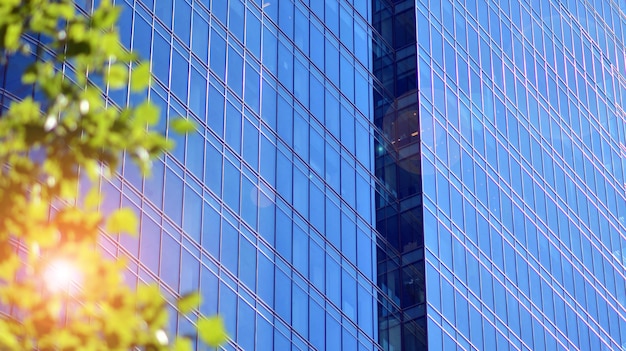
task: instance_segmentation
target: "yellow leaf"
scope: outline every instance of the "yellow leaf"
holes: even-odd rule
[[[39,247],[43,249],[48,248],[57,244],[60,238],[59,232],[57,227],[53,225],[45,223],[47,224],[35,225],[29,227],[28,236],[28,240],[33,243],[36,243]]]
[[[9,350],[15,350],[19,349],[19,343],[14,331],[10,329],[9,323],[11,322],[6,322],[2,319],[0,319],[0,346],[4,348],[5,346]]]
[[[102,197],[98,188],[96,187],[92,187],[87,194],[84,199],[84,204],[86,208],[91,209],[96,209],[100,204],[102,200]]]
[[[160,299],[161,295],[158,285],[154,284],[142,284],[137,287],[137,297],[141,303],[153,302],[156,300],[157,303],[160,303]]]
[[[77,190],[76,181],[71,179],[60,179],[60,197],[61,197],[65,199],[72,199],[77,197]]]
[[[48,216],[48,205],[46,202],[42,201],[34,201],[36,202],[31,202],[28,207],[28,214],[29,214],[28,218],[32,220],[33,222],[35,221],[39,221],[44,220],[49,217]]]
[[[192,345],[191,341],[187,338],[182,337],[178,337],[175,341],[174,345],[173,346],[173,351],[191,351],[192,349]]]
[[[4,280],[6,282],[14,280],[14,276],[20,266],[20,259],[15,253],[11,253],[8,257],[4,257],[0,263],[0,281]],[[2,245],[9,245],[8,243]]]
[[[198,335],[202,341],[209,345],[209,346],[216,347],[226,342],[228,338],[222,318],[218,316],[214,316],[206,318],[201,318],[198,322],[197,329],[198,327]]]
[[[182,314],[186,314],[190,312],[199,306],[201,302],[201,295],[197,292],[192,292],[194,293],[187,294],[183,296],[179,299],[177,303],[178,311]]]
[[[132,210],[127,208],[123,208],[115,211],[109,217],[107,221],[106,227],[107,231],[111,234],[124,232],[132,235],[136,235],[138,230],[138,220],[136,215]]]

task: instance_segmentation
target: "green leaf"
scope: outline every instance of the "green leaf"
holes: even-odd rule
[[[75,41],[80,42],[84,40],[88,34],[88,32],[85,23],[81,22],[72,22],[69,26],[67,30],[68,39]]]
[[[218,316],[211,316],[213,317],[203,318],[199,319],[197,327],[198,329],[198,335],[202,341],[209,345],[209,346],[216,347],[226,342],[228,338],[222,318]]]
[[[199,306],[201,302],[201,296],[198,292],[194,292],[185,295],[180,298],[177,303],[178,311],[182,314],[186,314],[190,312]]]
[[[153,125],[157,123],[159,118],[159,109],[155,105],[148,101],[146,101],[141,104],[135,109],[135,121],[142,125]]]
[[[112,7],[108,1],[102,1],[100,6],[93,14],[92,19],[92,23],[95,28],[105,29],[109,28],[115,24],[121,12],[121,7]]]
[[[171,121],[170,123],[170,127],[176,132],[181,134],[185,134],[187,133],[195,130],[195,123],[188,119],[183,118],[181,117],[182,118],[177,118]]]
[[[92,53],[92,48],[89,42],[85,41],[74,40],[73,38],[68,38],[67,44],[66,55],[69,57],[73,57],[81,55],[88,55]]]
[[[102,34],[98,36],[98,40],[101,44],[100,45],[100,49],[104,52],[107,57],[114,57],[118,60],[120,59],[119,55],[123,52],[120,41],[119,36],[116,32],[108,32]]]
[[[9,50],[16,50],[19,46],[20,37],[22,33],[22,27],[21,23],[13,23],[8,25],[6,29],[4,40],[4,47]]]
[[[109,217],[106,224],[106,229],[110,234],[124,232],[133,235],[137,235],[138,225],[138,220],[136,215],[131,209],[127,208],[122,208],[112,213]]]
[[[120,88],[124,87],[127,83],[128,75],[128,67],[123,64],[114,64],[110,66],[106,76],[107,82],[111,88]]]
[[[25,84],[31,84],[36,82],[37,78],[37,69],[35,65],[30,65],[24,72],[22,76],[22,83]]]
[[[151,77],[150,69],[149,64],[145,62],[134,68],[131,74],[131,91],[141,91],[145,89],[149,86]]]
[[[53,18],[61,17],[67,20],[74,18],[74,8],[73,4],[69,3],[49,3],[45,9],[49,16]]]
[[[75,5],[72,3],[64,3],[57,5],[60,7],[59,11],[62,17],[63,17],[67,20],[70,20],[74,18],[75,14]]]

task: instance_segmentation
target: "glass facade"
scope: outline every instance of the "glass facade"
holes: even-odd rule
[[[232,341],[225,349],[264,350],[377,350],[375,262],[374,181],[371,70],[370,10],[365,2],[301,1],[220,0],[206,1],[143,0],[118,2],[124,9],[120,25],[125,45],[151,61],[155,80],[149,96],[164,112],[163,127],[169,118],[182,115],[196,122],[198,130],[185,136],[169,134],[178,147],[156,164],[152,177],[142,182],[129,162],[123,165],[120,179],[102,186],[109,200],[131,206],[142,212],[142,235],[138,241],[126,240],[110,244],[113,254],[119,251],[138,258],[132,273],[147,281],[156,280],[174,296],[199,288],[205,300],[199,311],[204,314],[221,313]],[[188,333],[195,318],[173,316],[172,332]],[[120,104],[134,97],[118,96]]]
[[[626,68],[624,61],[626,30],[625,3],[621,1],[554,1],[420,0],[416,1],[419,109],[421,141],[428,328],[429,350],[622,350],[626,342],[626,312],[625,287],[626,203],[624,183],[624,108],[626,101]]]
[[[222,314],[231,340],[224,350],[377,350],[377,303],[373,144],[370,3],[359,1],[163,0],[119,0],[115,3],[123,8],[119,26],[124,45],[150,60],[154,79],[148,96],[163,112],[159,128],[177,143],[174,151],[155,162],[151,177],[143,181],[131,160],[125,160],[116,179],[102,180],[101,189],[105,197],[104,210],[126,205],[141,215],[141,235],[137,238],[102,239],[102,247],[112,255],[129,256],[128,281],[157,281],[169,297],[199,289],[204,298],[199,312],[205,315]],[[17,59],[2,65],[0,79],[6,91],[4,103],[33,93],[30,87],[18,87],[20,77],[13,77],[30,62]],[[183,116],[196,122],[197,130],[182,137],[166,129],[170,118]],[[183,316],[171,313],[171,333],[190,334],[197,315]],[[144,98],[125,91],[106,91],[110,99],[119,106]]]
[[[626,14],[624,1],[424,0],[117,0],[123,10],[119,25],[124,45],[150,60],[154,79],[147,97],[159,106],[163,115],[159,127],[166,134],[168,120],[181,115],[196,122],[197,130],[186,135],[168,134],[178,147],[154,163],[153,175],[144,181],[128,159],[118,169],[119,177],[101,181],[105,211],[122,206],[134,208],[141,218],[141,237],[102,238],[102,247],[112,255],[129,256],[128,282],[157,281],[171,297],[199,289],[205,299],[198,313],[223,315],[231,339],[226,350],[620,350],[626,348],[626,133]],[[0,107],[33,94],[32,87],[21,85],[18,74],[33,58],[24,56],[0,64]],[[197,314],[183,317],[172,312],[171,333],[191,334]],[[145,97],[122,91],[106,91],[111,101],[121,106]],[[76,2],[89,11],[90,2]]]

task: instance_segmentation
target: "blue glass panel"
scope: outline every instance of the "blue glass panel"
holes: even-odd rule
[[[239,243],[239,273],[238,275],[242,282],[252,290],[254,290],[256,286],[256,248],[247,240],[241,239]]]
[[[173,172],[168,167],[167,170],[165,180],[165,197],[169,200],[164,202],[164,210],[170,219],[179,224],[182,223],[182,207],[183,181]]]
[[[325,346],[324,344],[325,338],[325,332],[324,328],[319,327],[325,325],[324,317],[325,313],[324,309],[315,302],[313,300],[309,300],[309,333],[312,345],[318,350],[323,350]]]
[[[236,228],[224,220],[222,220],[221,243],[220,254],[221,261],[224,265],[231,273],[235,274],[237,271],[239,251],[238,250],[239,234]]]
[[[303,337],[308,338],[308,322],[309,318],[308,313],[308,308],[307,304],[308,296],[305,291],[301,289],[296,285],[294,284],[292,294],[293,292],[292,303],[292,325],[295,330]]]
[[[246,36],[245,47],[249,50],[259,59],[261,58],[261,35],[262,31],[261,28],[261,24],[258,18],[248,11],[246,18]]]
[[[190,83],[189,94],[189,106],[194,113],[202,120],[206,120],[206,112],[207,90],[207,81],[204,75],[195,69],[191,69]]]
[[[334,260],[327,255],[326,260],[326,296],[337,306],[341,306],[341,272],[340,265]]]
[[[228,12],[229,16],[228,27],[230,31],[240,42],[244,43],[244,6],[241,0],[229,0],[229,10]]]
[[[281,318],[287,322],[285,323],[291,323],[292,299],[292,284],[291,279],[280,270],[276,269],[275,277],[276,281],[276,286],[279,286],[281,288],[275,290],[275,305],[276,311]]]
[[[305,232],[300,228],[297,225],[293,227],[293,264],[297,271],[299,271],[304,277],[308,277],[309,253],[309,238],[306,232]]]
[[[278,107],[277,111],[278,117],[278,126],[277,124],[278,134],[282,140],[286,142],[290,147],[293,142],[293,109],[290,102],[279,95],[278,102]]]
[[[139,257],[145,266],[153,273],[157,274],[159,271],[159,256],[161,241],[161,231],[159,226],[150,218],[145,216],[142,219],[142,235],[140,239],[140,248]]]
[[[291,262],[292,256],[292,242],[293,234],[292,229],[291,220],[287,214],[280,210],[276,211],[276,248],[279,254],[285,259],[289,262]]]
[[[211,85],[209,89],[208,104],[208,112],[206,116],[207,123],[210,128],[219,136],[223,136],[224,124],[224,110],[225,112],[224,98],[223,94]]]
[[[208,203],[204,202],[203,205],[202,240],[202,244],[214,258],[219,259],[220,255],[219,256],[221,225],[220,214],[212,207]]]
[[[225,140],[227,143],[235,152],[240,153],[241,151],[242,129],[242,117],[241,112],[236,109],[229,101],[226,105]]]
[[[260,203],[259,197],[258,190],[246,177],[242,177],[241,193],[241,214],[242,218],[251,228],[256,229],[257,225],[257,210]]]
[[[242,348],[249,349],[254,349],[255,343],[255,312],[253,308],[246,303],[241,299],[239,299],[238,307],[237,320],[237,342]]]
[[[274,284],[271,282],[274,282],[274,266],[273,262],[268,259],[265,255],[259,253],[258,258],[258,270],[257,272],[258,276],[257,283],[258,285],[256,290],[260,298],[269,306],[273,308],[274,304]]]
[[[197,290],[200,285],[200,278],[199,263],[198,259],[192,255],[186,250],[182,250],[182,260],[181,264],[184,269],[181,269],[180,286],[180,290],[181,294],[189,293]]]
[[[199,308],[201,313],[205,315],[214,315],[217,311],[218,295],[217,291],[218,283],[217,276],[211,272],[205,267],[201,265],[201,273],[200,290],[202,294],[203,298]]]
[[[186,102],[187,100],[187,93],[189,70],[189,63],[186,58],[181,55],[177,50],[172,50],[172,69],[171,73],[173,77],[182,78],[180,79],[172,79],[171,86],[172,91],[181,101]]]
[[[202,201],[199,195],[188,187],[185,187],[184,200],[183,223],[183,228],[186,233],[191,236],[192,239],[199,243],[200,239],[202,205]]]
[[[225,202],[233,211],[237,213],[240,207],[240,188],[241,190],[240,180],[241,174],[237,168],[229,162],[224,162],[224,179],[223,186],[224,188],[223,193]]]
[[[174,18],[173,29],[174,27],[174,32],[185,44],[189,45],[190,41],[191,27],[190,29],[191,17],[191,7],[187,2],[183,1],[175,2]],[[159,3],[162,1],[158,1]]]
[[[167,86],[169,82],[170,56],[169,54],[171,49],[169,42],[170,40],[169,38],[165,39],[160,35],[156,34],[153,39],[152,56],[152,68],[154,76],[162,82]]]
[[[171,288],[178,290],[179,286],[180,272],[180,244],[169,235],[165,233],[162,237],[162,242],[160,260],[161,265],[159,274],[167,285]]]
[[[220,315],[229,316],[224,318],[224,322],[226,331],[231,337],[236,338],[237,336],[237,296],[235,292],[221,282],[219,292],[219,311]]]
[[[211,12],[220,20],[222,24],[226,25],[227,23],[227,16],[226,18],[227,10],[227,3],[226,1],[218,0],[211,0]]]
[[[202,62],[208,62],[208,54],[209,32],[209,27],[207,22],[194,10],[192,14],[193,20],[193,26],[192,41],[191,46],[192,52],[198,56]]]
[[[210,61],[209,61],[211,70],[223,81],[227,80],[225,79],[226,60],[226,43],[224,39],[218,34],[219,33],[212,28],[210,39],[211,44],[209,48],[210,48]]]
[[[243,97],[243,58],[232,46],[228,45],[227,72],[227,81],[228,85],[239,97]]]

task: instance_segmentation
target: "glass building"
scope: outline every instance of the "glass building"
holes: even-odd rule
[[[163,127],[169,118],[181,115],[193,120],[199,128],[187,136],[169,135],[179,146],[155,165],[152,177],[143,182],[131,164],[123,165],[120,179],[102,185],[109,201],[135,207],[142,215],[142,234],[138,240],[126,239],[109,245],[112,253],[123,253],[137,258],[130,275],[146,281],[157,280],[172,296],[200,288],[204,301],[199,311],[207,316],[216,313],[223,315],[232,342],[224,348],[248,350],[378,350],[375,207],[373,146],[370,6],[367,2],[314,1],[310,2],[218,0],[206,1],[139,0],[117,2],[124,8],[120,27],[125,45],[151,61],[155,80],[148,97],[164,111]],[[172,332],[187,334],[195,319],[172,315]],[[111,96],[120,103],[133,102],[133,96]]]
[[[141,216],[141,235],[137,238],[102,239],[102,246],[112,255],[130,256],[127,281],[159,282],[165,294],[172,297],[199,289],[204,298],[199,313],[223,315],[231,341],[223,347],[228,350],[378,350],[375,207],[373,145],[370,4],[366,2],[315,1],[207,0],[117,0],[123,11],[119,24],[123,44],[150,61],[154,79],[148,96],[163,112],[159,128],[177,143],[175,150],[153,164],[152,176],[144,181],[130,160],[125,160],[117,178],[101,182],[105,210],[124,206],[132,208]],[[19,71],[32,60],[19,57],[0,66],[3,105],[32,93],[32,87],[20,86]],[[183,116],[196,122],[197,130],[183,137],[166,129],[169,119]],[[171,313],[171,333],[191,334],[197,314],[184,317]],[[105,92],[115,104],[133,103],[143,96],[113,90]],[[89,12],[92,1],[78,3]]]
[[[178,147],[154,164],[153,175],[144,181],[131,163],[124,161],[117,178],[101,182],[106,209],[127,206],[141,214],[141,237],[103,238],[102,245],[111,255],[129,256],[128,282],[157,281],[169,297],[199,289],[205,299],[198,313],[223,315],[231,339],[225,350],[621,350],[626,348],[626,129],[626,5],[625,1],[419,0],[117,0],[123,9],[120,27],[124,44],[151,61],[154,81],[147,96],[162,109],[161,131],[177,115],[194,120],[198,130],[185,136],[169,134]],[[24,57],[0,65],[0,106],[33,93],[32,87],[22,86],[18,74],[31,60]],[[191,334],[197,314],[185,317],[172,313],[171,333]],[[119,106],[142,98],[124,91],[109,91],[107,96]],[[91,1],[76,2],[88,11]]]
[[[625,257],[626,228],[624,107],[626,103],[626,74],[625,57],[626,24],[625,1],[550,1],[420,0],[416,2],[418,87],[427,309],[429,350],[623,350],[626,345]]]

